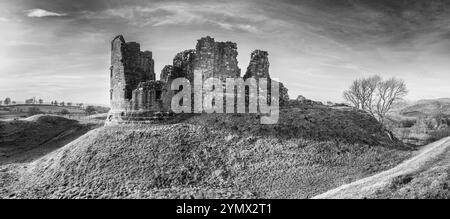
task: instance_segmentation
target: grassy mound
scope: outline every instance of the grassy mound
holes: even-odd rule
[[[241,134],[259,136],[270,136],[282,139],[294,139],[299,138],[317,141],[334,141],[348,143],[352,144],[357,143],[372,145],[380,145],[390,147],[403,147],[402,143],[396,139],[392,138],[391,134],[374,118],[366,113],[352,108],[332,108],[324,106],[310,106],[306,105],[302,107],[294,107],[281,109],[278,123],[273,125],[260,125],[260,117],[256,115],[242,114],[224,116],[220,114],[210,114],[193,117],[187,120],[186,123],[209,127],[213,129],[230,131],[237,134]]]
[[[253,115],[204,115],[194,116],[176,124],[158,125],[128,125],[104,127],[94,130],[56,151],[18,170],[18,182],[11,185],[3,192],[2,197],[89,198],[239,198],[307,198],[349,182],[392,167],[409,156],[409,151],[400,150],[396,142],[390,139],[376,121],[364,114],[355,111],[320,108],[296,108],[283,110],[280,123],[276,125],[260,125],[258,117]]]

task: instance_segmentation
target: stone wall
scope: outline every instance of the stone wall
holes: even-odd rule
[[[133,105],[132,109],[135,111],[148,111],[153,112],[166,111],[170,111],[170,103],[171,99],[166,95],[167,91],[167,87],[165,82],[160,81],[148,81],[144,82],[141,82],[135,90],[133,90],[133,97],[131,101]]]
[[[173,80],[173,79],[181,77],[185,77],[186,78],[192,82],[194,78],[194,72],[195,54],[195,50],[186,50],[184,51],[179,53],[174,57],[173,62],[173,72],[170,78],[169,79]]]
[[[241,72],[238,66],[237,55],[238,55],[236,43],[228,42],[217,42],[211,37],[207,36],[198,40],[196,47],[195,53],[195,57],[194,70],[199,70],[203,72],[203,80],[213,77],[220,78],[220,79],[229,78],[239,77]]]

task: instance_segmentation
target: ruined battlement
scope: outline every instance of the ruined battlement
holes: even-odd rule
[[[160,76],[160,82],[155,79],[153,54],[149,51],[141,51],[140,44],[135,42],[126,42],[123,36],[119,35],[112,40],[111,45],[111,65],[110,69],[111,77],[111,112],[108,121],[118,120],[125,118],[128,120],[137,117],[153,117],[153,113],[170,112],[171,100],[173,96],[177,92],[170,89],[171,82],[177,78],[185,78],[193,83],[194,79],[194,73],[201,73],[203,80],[213,77],[225,81],[226,78],[235,78],[240,77],[241,70],[238,66],[237,55],[237,44],[229,41],[225,42],[217,42],[209,36],[199,39],[194,49],[182,51],[174,57],[172,65],[166,65],[162,70]],[[255,50],[251,55],[251,60],[244,77],[245,78],[253,77],[258,78],[270,78],[269,69],[268,52],[260,50]],[[287,96],[287,90],[281,85],[282,95]]]

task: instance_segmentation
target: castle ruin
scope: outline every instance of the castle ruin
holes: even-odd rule
[[[172,65],[166,65],[162,70],[160,76],[160,80],[156,80],[154,69],[154,60],[150,51],[141,51],[139,43],[133,42],[126,42],[123,36],[119,35],[112,40],[111,45],[111,63],[110,72],[111,88],[110,93],[111,111],[108,117],[108,121],[123,121],[128,119],[135,120],[146,120],[165,113],[170,113],[171,100],[173,95],[177,92],[170,89],[171,82],[177,78],[186,78],[192,83],[194,79],[194,72],[201,72],[203,81],[212,77],[221,79],[223,81],[227,78],[236,78],[241,77],[241,70],[238,66],[237,55],[238,55],[236,43],[230,42],[217,42],[212,38],[208,36],[198,40],[195,50],[187,50],[179,53],[174,57]],[[243,79],[252,77],[259,78],[263,77],[270,80],[268,54],[266,51],[256,50],[251,54],[251,60]],[[287,90],[280,82],[280,99],[280,105],[287,97]]]

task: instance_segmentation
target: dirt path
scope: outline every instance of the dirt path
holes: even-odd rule
[[[450,137],[449,137],[430,144],[421,149],[416,156],[402,163],[396,167],[370,177],[365,178],[349,184],[347,184],[312,198],[315,199],[360,199],[371,196],[378,190],[386,186],[396,177],[414,173],[422,170],[426,170],[440,159],[442,154],[450,151]]]

